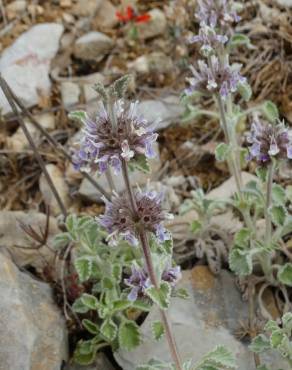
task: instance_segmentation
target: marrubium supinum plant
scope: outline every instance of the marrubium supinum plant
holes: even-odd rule
[[[291,135],[284,123],[280,121],[277,107],[271,102],[265,102],[261,105],[245,110],[241,106],[251,98],[252,92],[245,77],[240,74],[240,65],[230,62],[230,56],[239,46],[252,47],[251,43],[245,35],[235,34],[232,26],[241,19],[237,13],[241,7],[239,3],[229,0],[217,0],[213,1],[201,0],[198,4],[198,9],[195,15],[200,24],[199,34],[191,37],[189,42],[198,44],[203,58],[191,66],[192,75],[188,80],[190,87],[186,90],[184,100],[187,105],[189,118],[204,114],[219,118],[226,142],[218,144],[215,154],[218,161],[226,161],[235,180],[237,191],[232,201],[226,199],[226,204],[230,204],[240,212],[246,226],[234,236],[234,245],[229,256],[229,263],[232,270],[240,276],[248,276],[260,268],[267,282],[264,286],[273,285],[282,291],[285,301],[285,311],[291,307],[285,286],[292,286],[292,265],[289,261],[289,256],[285,250],[283,239],[292,229],[292,220],[287,207],[291,201],[286,190],[280,185],[273,183],[280,161],[292,159],[292,140]],[[241,175],[242,164],[249,160],[255,160],[258,166],[257,171],[258,181],[252,181],[244,186]],[[254,116],[252,125],[246,141],[248,148],[241,147],[244,139],[238,135],[237,126],[241,119],[250,114]],[[208,111],[199,108],[199,100],[205,97],[212,97],[218,111]],[[281,253],[287,256],[288,262],[283,265],[277,263],[277,256]],[[260,229],[257,224],[263,217],[265,221],[265,227]],[[196,223],[196,232],[200,232],[200,224]],[[264,281],[260,278],[256,282]],[[262,288],[260,295],[264,292]]]
[[[171,296],[186,298],[187,294],[184,290],[174,288],[181,275],[180,267],[175,265],[172,260],[172,236],[164,226],[164,221],[172,217],[163,208],[163,196],[153,191],[133,187],[130,180],[132,169],[136,168],[147,172],[149,168],[147,160],[155,155],[153,145],[158,136],[153,130],[153,126],[137,113],[137,103],[126,102],[124,96],[130,76],[124,76],[107,88],[101,85],[94,86],[101,98],[99,110],[95,119],[90,119],[85,112],[73,112],[70,117],[80,120],[83,125],[83,135],[78,149],[73,153],[75,168],[100,173],[106,172],[112,192],[110,197],[104,197],[105,207],[104,213],[96,218],[69,216],[67,222],[67,231],[57,237],[56,241],[60,246],[70,242],[75,244],[77,257],[74,263],[81,282],[86,282],[92,285],[92,292],[84,293],[72,305],[76,313],[86,315],[82,322],[85,329],[94,336],[91,340],[79,341],[74,358],[79,362],[85,364],[93,362],[96,351],[109,344],[115,351],[119,346],[129,351],[139,345],[142,340],[138,325],[129,316],[129,311],[148,312],[153,304],[157,305],[161,319],[152,323],[153,336],[155,340],[160,340],[163,335],[167,338],[172,363],[165,363],[154,359],[139,368],[145,370],[165,369],[180,370],[231,369],[235,368],[234,358],[223,346],[219,346],[208,354],[195,366],[190,361],[183,363],[180,357],[167,313]],[[114,189],[114,179],[111,175],[111,169],[119,176],[123,176],[126,191],[119,195]]]

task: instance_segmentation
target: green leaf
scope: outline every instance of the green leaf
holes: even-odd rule
[[[219,345],[212,351],[205,355],[197,367],[194,368],[197,370],[215,370],[223,368],[224,369],[234,369],[237,367],[236,364],[235,359],[231,352],[228,350],[223,346]]]
[[[72,214],[69,214],[66,220],[66,227],[69,233],[73,235],[74,235],[77,228],[78,223],[76,215]]]
[[[281,329],[280,329],[273,331],[270,337],[270,344],[272,348],[278,348],[282,343],[285,336],[285,335]]]
[[[152,328],[152,332],[155,340],[158,341],[162,338],[165,332],[164,327],[162,323],[163,322],[158,321],[154,321],[151,326]]]
[[[99,333],[99,329],[98,325],[97,325],[90,320],[86,319],[84,319],[83,318],[82,323],[85,329],[89,332],[94,335],[97,335]]]
[[[76,299],[72,306],[73,311],[77,313],[87,313],[89,310],[88,306],[87,306],[82,302],[81,298]]]
[[[134,302],[132,302],[132,307],[135,309],[145,312],[149,312],[151,309],[152,305],[139,299]]]
[[[279,119],[279,114],[277,106],[272,102],[271,101],[267,101],[263,104],[262,109],[262,111],[264,115],[269,121],[273,123],[274,122],[278,119]]]
[[[239,246],[243,248],[245,248],[249,246],[250,236],[251,236],[251,232],[250,230],[246,228],[243,228],[235,234],[234,240],[234,244]]]
[[[141,340],[141,338],[139,328],[137,324],[133,321],[123,321],[120,326],[118,335],[120,347],[128,351],[132,350],[140,344]]]
[[[249,101],[252,95],[252,90],[249,84],[247,83],[242,83],[240,84],[239,84],[237,89],[239,93],[244,100],[245,102]]]
[[[104,103],[107,103],[108,99],[108,95],[106,90],[103,84],[101,83],[96,83],[93,87],[93,88],[98,94],[101,98]]]
[[[286,202],[286,194],[285,189],[281,186],[277,184],[273,184],[272,189],[272,198],[274,202],[278,205],[282,205],[284,206]]]
[[[269,370],[269,368],[265,365],[261,365],[257,367],[257,370]]]
[[[262,183],[266,183],[267,179],[267,168],[265,167],[257,167],[256,172],[257,177],[259,178]]]
[[[195,234],[201,230],[202,229],[202,225],[198,220],[195,220],[191,223],[190,227],[191,225],[191,232],[193,232]]]
[[[83,293],[81,297],[80,297],[83,304],[87,307],[92,310],[94,310],[98,309],[99,305],[98,300],[95,296],[85,293]]]
[[[155,287],[151,287],[146,290],[146,294],[151,298],[153,302],[157,304],[161,309],[167,309],[169,305],[170,302],[171,288],[170,284],[163,282],[157,290]]]
[[[88,117],[86,112],[84,111],[73,111],[68,114],[69,119],[75,120],[81,122],[85,122]]]
[[[288,185],[286,188],[286,196],[289,202],[292,203],[292,185]]]
[[[222,162],[226,160],[227,159],[230,152],[230,146],[224,143],[219,143],[221,144],[218,144],[215,150],[215,157],[217,161]]]
[[[113,279],[110,278],[106,276],[104,278],[103,276],[102,283],[102,290],[111,290],[115,287]]]
[[[81,365],[87,365],[91,364],[95,360],[96,352],[97,348],[96,347],[92,342],[91,340],[87,341],[79,341],[75,350],[74,355],[74,361]]]
[[[86,257],[79,257],[74,261],[74,265],[79,277],[80,281],[83,282],[89,279],[91,275],[92,271],[92,261],[90,258]]]
[[[229,255],[229,263],[231,270],[237,274],[237,275],[242,276],[250,275],[252,272],[253,265],[252,264],[252,259],[251,255],[247,252],[242,250],[239,248],[234,247],[231,251]]]
[[[244,45],[250,45],[250,38],[243,34],[235,34],[230,38],[229,45],[232,47],[236,47]]]
[[[264,328],[265,331],[271,332],[275,330],[278,330],[279,328],[278,323],[273,320],[269,320],[266,324]]]
[[[273,223],[277,226],[284,226],[286,219],[287,210],[282,206],[280,205],[276,205],[269,208],[268,211],[271,217]]]
[[[256,353],[260,353],[269,349],[270,349],[270,343],[266,336],[262,334],[261,334],[254,338],[250,346],[249,345],[250,350]]]
[[[145,155],[141,155],[143,154],[135,156],[135,157],[129,164],[130,169],[132,170],[136,169],[148,174],[152,171],[151,170],[148,160]]]
[[[286,263],[285,265],[281,266],[279,270],[278,269],[278,274],[277,276],[279,281],[284,284],[288,286],[292,287],[292,263]]]
[[[103,336],[110,341],[113,341],[116,337],[118,329],[117,325],[109,318],[105,320],[101,326],[100,331]]]
[[[126,300],[118,300],[113,302],[113,312],[116,312],[125,310],[131,306],[133,304],[130,301]]]
[[[53,246],[56,248],[62,248],[68,245],[72,240],[69,233],[68,232],[64,232],[55,236],[54,240],[53,241]]]
[[[183,299],[187,299],[189,298],[189,294],[187,290],[183,288],[178,288],[180,289],[175,289],[173,292],[173,296],[176,297]]]
[[[110,87],[109,90],[110,97],[111,96],[115,97],[119,99],[123,98],[125,94],[128,87],[130,81],[132,77],[130,77],[132,76],[128,74],[124,76],[123,76],[115,81]]]

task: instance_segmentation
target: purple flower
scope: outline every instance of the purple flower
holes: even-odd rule
[[[180,266],[176,266],[174,267],[170,267],[164,270],[163,274],[162,275],[162,280],[168,282],[170,285],[175,286],[178,280],[180,280],[182,275],[181,274],[181,270]]]
[[[106,209],[104,214],[97,219],[100,225],[106,229],[109,234],[109,240],[116,245],[118,236],[120,236],[134,246],[138,245],[140,227],[147,231],[154,233],[159,241],[162,242],[169,239],[170,235],[164,227],[163,222],[171,216],[162,209],[162,195],[152,191],[148,192],[137,191],[135,194],[135,198],[137,207],[137,214],[134,213],[131,207],[130,203],[126,194],[119,195],[115,194],[114,195],[111,202],[105,199]]]
[[[231,24],[240,20],[240,18],[236,12],[235,5],[232,0],[198,0],[199,9],[196,15],[197,19],[203,24],[207,25],[213,28],[217,27],[225,29]]]
[[[228,41],[228,37],[226,36],[217,34],[215,30],[212,28],[206,25],[202,25],[199,31],[199,34],[191,37],[189,38],[189,42],[192,43],[199,43],[201,46],[201,51],[204,56],[208,56],[216,49],[227,42]]]
[[[113,127],[110,116],[102,103],[101,103],[99,112],[95,120],[93,120],[87,117],[84,121],[83,136],[79,150],[74,153],[73,158],[73,162],[76,169],[90,169],[94,164],[98,164],[100,172],[105,172],[110,165],[114,168],[115,173],[119,172],[121,168],[121,159],[128,161],[140,154],[150,157],[156,156],[153,150],[153,144],[156,140],[158,135],[153,132],[148,122],[137,114],[137,110],[138,102],[132,103],[125,108],[123,99],[114,103],[113,109],[117,123],[117,127]]]
[[[238,85],[246,82],[246,79],[240,75],[239,71],[240,71],[241,66],[235,65],[231,66],[227,63],[223,64],[219,60],[214,54],[210,58],[210,66],[202,60],[198,60],[198,67],[197,71],[192,65],[191,70],[193,74],[192,78],[188,78],[188,82],[190,83],[190,87],[185,91],[187,95],[191,95],[195,91],[208,95],[216,93],[220,94],[222,98],[226,98],[230,93],[236,92]]]
[[[137,267],[133,265],[131,268],[131,276],[128,278],[124,280],[125,284],[129,287],[131,288],[130,292],[128,296],[128,299],[133,302],[134,301],[139,297],[143,296],[146,289],[150,287],[151,285],[150,280],[146,271],[144,268]]]
[[[258,121],[252,123],[251,130],[247,138],[247,140],[251,145],[249,149],[250,152],[249,159],[255,158],[260,164],[266,164],[270,162],[272,158],[283,159],[292,159],[292,139],[291,135],[288,130],[285,126],[283,122],[277,124],[273,124],[266,122],[262,122]]]
[[[139,297],[143,297],[145,293],[145,290],[151,286],[151,283],[147,272],[145,268],[137,267],[133,265],[131,268],[131,276],[123,281],[127,286],[131,288],[128,298],[131,301],[135,301]],[[179,265],[174,267],[168,267],[162,272],[161,280],[167,282],[174,287],[179,279],[181,278],[181,270]]]

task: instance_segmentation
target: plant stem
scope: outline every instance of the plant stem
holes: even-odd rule
[[[237,159],[237,151],[238,147],[237,143],[233,134],[231,134],[228,125],[224,105],[221,97],[219,93],[217,96],[218,107],[219,106],[220,119],[226,140],[228,144],[231,144],[231,148],[232,150],[231,155],[231,159],[229,163],[230,171],[233,176],[234,176],[239,196],[241,196],[242,186],[241,171],[239,167],[239,162]]]
[[[156,276],[152,258],[151,251],[148,240],[147,235],[144,229],[140,227],[139,236],[140,240],[147,270],[151,283],[156,289],[159,289],[159,283]],[[175,364],[176,370],[183,370],[176,343],[171,330],[171,326],[166,311],[159,308],[161,319],[164,327],[167,340],[172,358]],[[138,217],[137,207],[135,198],[132,187],[130,182],[127,164],[125,160],[122,160],[122,167],[123,175],[132,210],[135,216]]]
[[[266,229],[265,238],[266,244],[269,244],[271,240],[272,226],[271,215],[270,217],[269,210],[270,205],[271,207],[272,197],[272,189],[274,173],[274,169],[275,165],[272,161],[268,168],[268,176],[266,186],[266,196],[265,213]]]
[[[52,193],[56,200],[65,219],[66,219],[67,215],[67,211],[65,206],[52,180],[47,170],[46,166],[30,133],[26,126],[24,121],[20,114],[12,96],[11,96],[9,88],[8,88],[5,79],[4,81],[0,75],[0,82],[1,88],[13,111],[16,116],[20,126],[28,142],[31,147],[48,184],[52,192]]]
[[[10,87],[0,74],[0,85],[3,92],[6,88],[6,92],[10,95],[11,99],[20,109],[24,115],[28,117],[31,123],[41,132],[51,145],[61,152],[67,160],[68,159],[72,164],[72,158],[70,154],[56,141],[54,137],[49,134],[39,123],[14,93]],[[86,172],[79,170],[83,175],[97,190],[109,200],[110,200],[110,195]],[[6,95],[7,99],[11,106],[10,101]],[[15,116],[19,118],[19,113]]]

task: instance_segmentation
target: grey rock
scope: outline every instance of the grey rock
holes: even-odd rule
[[[63,32],[63,25],[55,23],[43,23],[34,26],[29,30],[18,37],[14,43],[8,48],[4,50],[0,59],[0,72],[14,92],[28,108],[38,103],[40,96],[45,96],[50,94],[51,84],[49,77],[50,63],[57,53],[59,46],[59,41]],[[3,114],[5,114],[11,111],[10,107],[2,91],[0,91],[0,108]]]
[[[98,27],[98,28],[102,30],[105,29],[109,29],[115,26],[118,22],[116,15],[117,8],[108,0],[103,0],[101,5],[98,10],[98,12],[94,20],[94,22]]]
[[[103,0],[87,0],[86,3],[86,7],[84,1],[85,0],[78,0],[76,4],[74,6],[72,10],[72,13],[80,17],[90,17],[94,16],[99,9],[102,4]]]
[[[141,102],[138,108],[139,113],[145,117],[149,122],[153,122],[157,123],[157,130],[163,129],[174,123],[178,122],[183,113],[184,109],[180,103],[179,98],[173,95],[167,97],[159,100],[146,100]]]
[[[74,55],[78,58],[88,61],[92,60],[95,61],[101,61],[105,55],[109,53],[112,48],[114,47],[114,43],[112,39],[106,35],[100,32],[93,31],[88,33],[77,39],[74,48]]]
[[[292,0],[274,0],[274,2],[278,5],[283,7],[287,7],[291,8],[292,6]]]
[[[61,92],[62,100],[64,107],[68,109],[69,108],[74,109],[74,105],[78,104],[79,103],[80,89],[78,85],[78,84],[71,82],[67,81],[69,82],[62,82],[61,87]]]
[[[159,159],[158,143],[155,149],[157,153],[157,157],[149,160],[149,162],[151,169],[151,174],[142,173],[139,171],[133,171],[131,174],[131,183],[134,185],[139,184],[137,185],[142,186],[147,183],[148,179],[151,180],[155,175],[158,171],[161,166],[160,157]],[[79,194],[93,201],[101,201],[101,194],[97,190],[87,179],[83,179],[79,189]],[[123,177],[120,175],[116,175],[118,176],[113,175],[113,179],[118,192],[122,192],[125,188]],[[98,182],[105,190],[110,191],[106,176],[103,174],[98,178]]]
[[[0,253],[0,292],[1,296],[0,307],[0,370],[60,370],[63,361],[67,361],[67,334],[65,322],[59,310],[53,300],[51,288],[46,284],[38,281],[34,279],[27,274],[19,271],[10,259]]]
[[[163,12],[159,9],[154,8],[156,9],[152,9],[149,13],[151,17],[149,21],[144,23],[138,24],[138,30],[139,36],[143,39],[147,39],[162,35],[166,32],[167,24],[166,18]]]
[[[0,211],[0,245],[6,252],[10,254],[14,262],[20,267],[28,266],[29,265],[34,267],[38,270],[42,270],[47,264],[53,263],[54,258],[54,254],[48,247],[44,246],[37,249],[35,248],[38,243],[27,235],[20,225],[23,224],[28,225],[38,232],[45,231],[46,221],[46,215],[42,213],[33,211],[28,212],[18,211]],[[56,219],[50,216],[49,223],[49,227],[47,244],[52,247],[52,241],[56,234],[60,232]]]
[[[248,304],[242,300],[241,295],[236,286],[234,276],[226,271],[222,271],[219,277],[215,277],[206,266],[197,266],[191,271],[183,271],[183,277],[178,286],[187,290],[191,298],[184,300],[176,298],[172,299],[169,310],[169,315],[180,354],[183,360],[193,359],[194,364],[200,360],[205,354],[212,350],[218,345],[224,345],[235,355],[237,364],[239,370],[255,370],[254,358],[252,353],[247,346],[235,338],[234,334],[240,327],[241,323],[247,323],[248,317]],[[151,323],[161,318],[155,306],[147,317],[141,327],[143,338],[142,344],[135,350],[128,352],[119,349],[115,354],[115,359],[123,369],[134,370],[138,365],[147,363],[152,358],[171,362],[167,343],[165,337],[158,342],[153,339]],[[271,353],[264,356],[262,360],[267,361],[272,369],[278,369],[289,370],[286,363],[276,355]]]
[[[169,74],[173,72],[174,66],[171,58],[163,53],[161,52],[153,52],[146,55],[141,56],[132,62],[128,63],[128,67],[136,72],[140,74]]]

